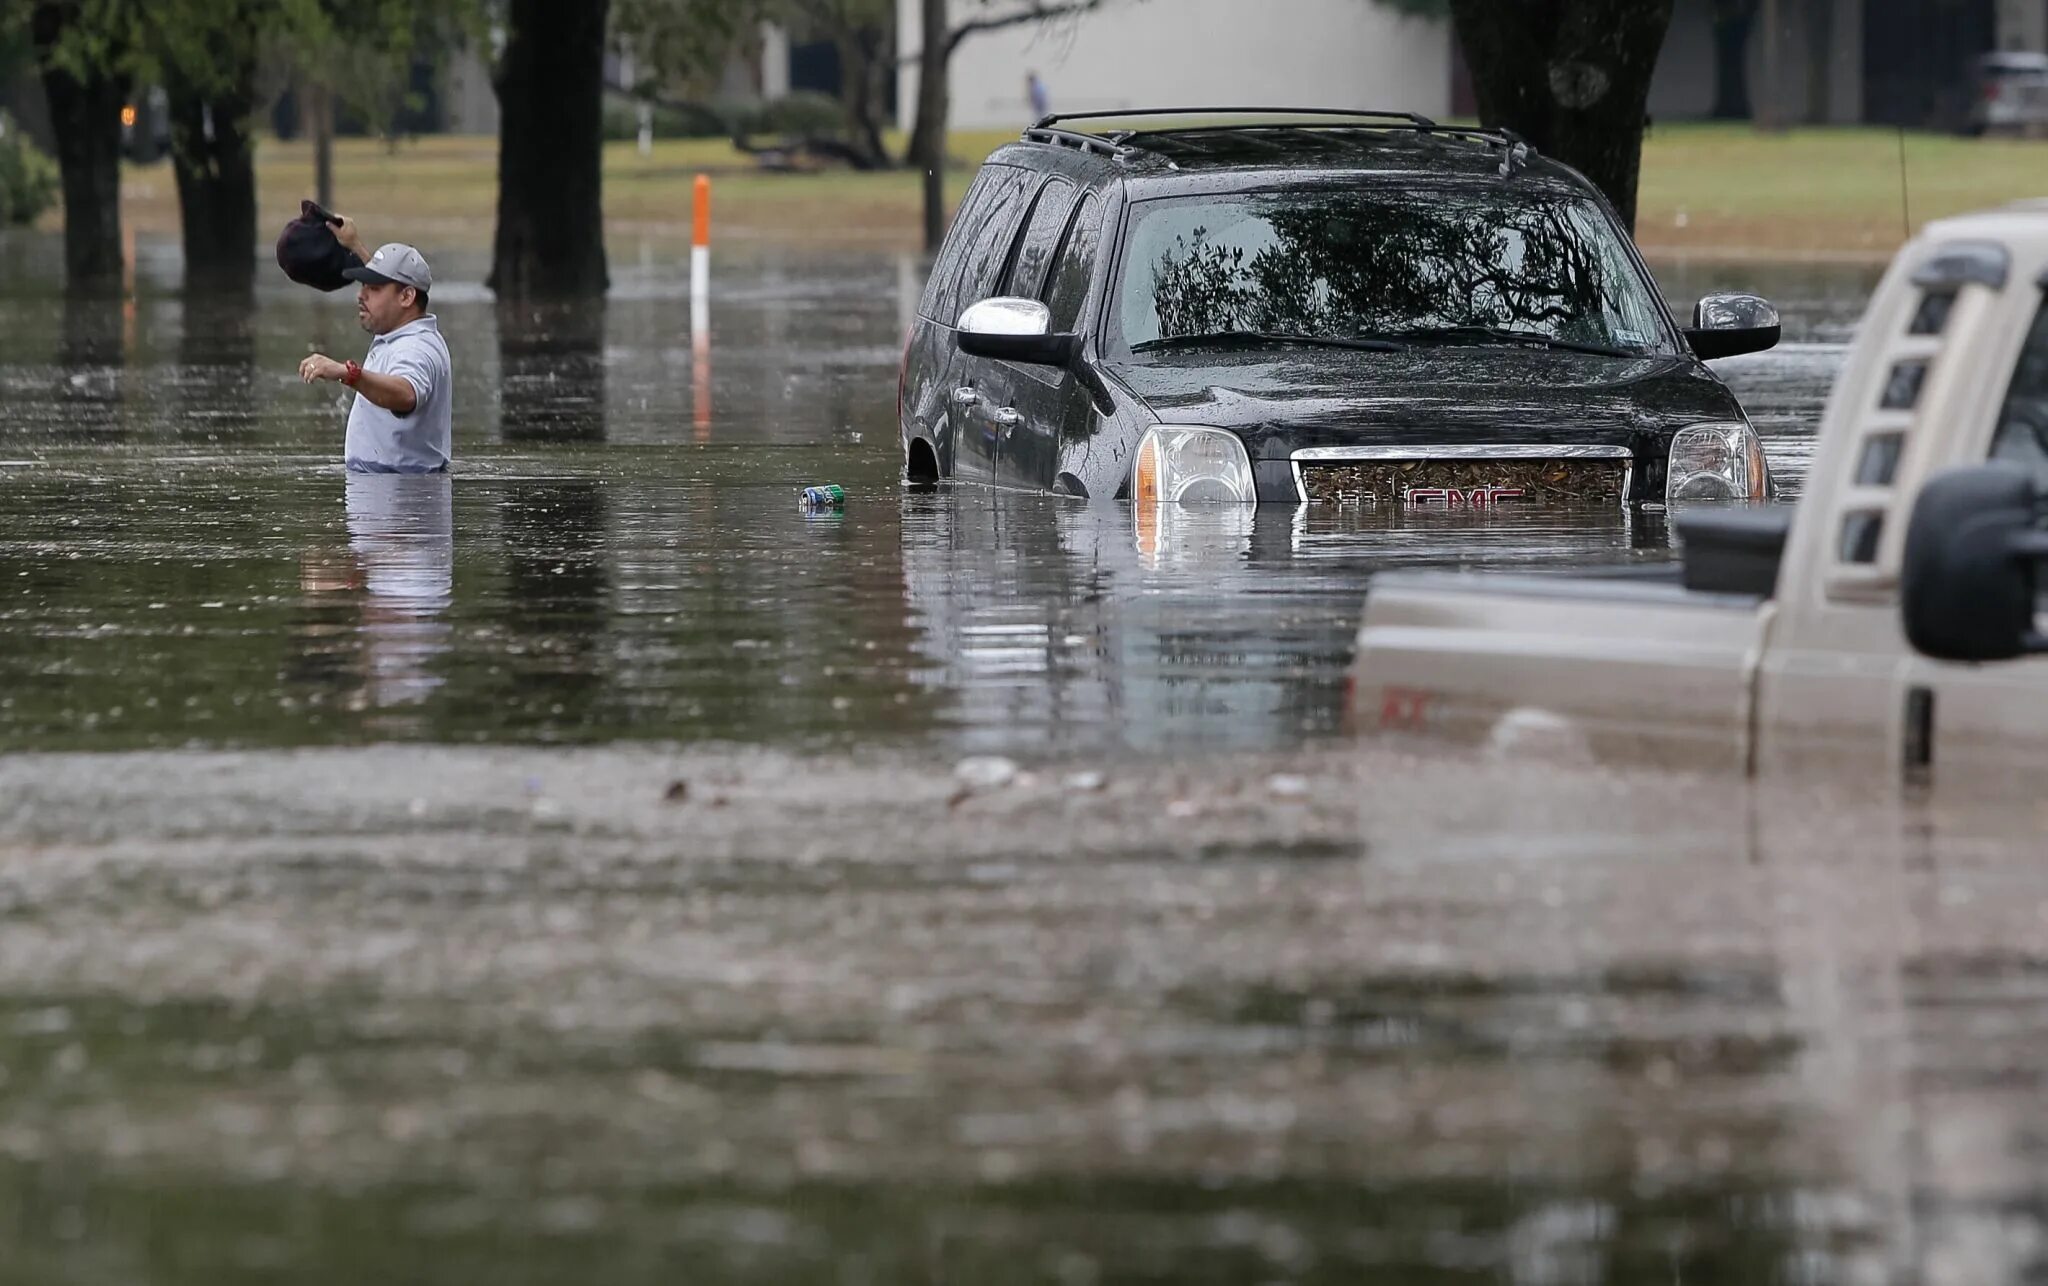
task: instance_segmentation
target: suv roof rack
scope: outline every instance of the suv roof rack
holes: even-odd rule
[[[1125,157],[1131,149],[1121,144],[1121,139],[1088,133],[1035,125],[1022,132],[1023,141],[1069,147],[1078,150],[1115,158]]]
[[[1428,117],[1413,112],[1314,108],[1242,107],[1210,107],[1202,108],[1148,108],[1048,114],[1023,131],[1023,141],[1060,145],[1120,159],[1144,148],[1138,141],[1148,134],[1215,132],[1267,128],[1277,125],[1311,129],[1361,128],[1435,134],[1474,140],[1505,148],[1502,171],[1504,175],[1523,165],[1536,150],[1512,130],[1440,124]],[[1067,122],[1173,117],[1251,116],[1309,118],[1289,121],[1200,124],[1168,130],[1115,130],[1102,133],[1057,127]]]
[[[1049,114],[1035,123],[1034,128],[1049,128],[1063,121],[1095,120],[1174,116],[1300,116],[1402,122],[1414,127],[1435,128],[1436,122],[1417,113],[1398,111],[1268,107],[1203,107],[1199,108],[1149,108]],[[1245,128],[1250,127],[1224,125],[1207,128]]]

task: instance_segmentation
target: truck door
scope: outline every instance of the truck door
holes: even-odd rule
[[[1828,405],[1808,486],[1781,565],[1776,595],[1778,610],[1756,679],[1756,769],[1760,777],[1819,769],[1876,779],[1899,771],[1905,736],[1905,694],[1927,671],[1905,640],[1899,612],[1898,580],[1906,530],[1922,479],[1942,467],[1981,460],[1990,442],[2002,389],[1988,373],[2008,370],[2039,300],[2031,276],[2014,270],[2009,252],[1995,242],[1974,240],[1931,244],[1911,262],[1902,256],[1878,288]]]
[[[1945,663],[1914,654],[1905,668],[1897,701],[1901,769],[1934,782],[1951,781],[1983,788],[2039,780],[2043,748],[2048,746],[2048,656],[1977,665]],[[2032,469],[2040,494],[2048,497],[2048,299],[2036,292],[2037,302],[2000,405],[1988,448],[1988,458],[2022,464]],[[2048,601],[2037,605],[2037,629],[2048,628]]]

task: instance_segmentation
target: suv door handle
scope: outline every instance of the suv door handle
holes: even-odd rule
[[[981,395],[972,388],[963,386],[953,391],[952,398],[954,405],[962,409],[970,409],[981,404]]]
[[[1013,408],[1005,407],[992,412],[991,417],[994,424],[1003,429],[1013,429],[1023,422],[1021,414]]]

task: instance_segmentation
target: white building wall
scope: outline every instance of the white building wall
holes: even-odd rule
[[[1711,109],[1714,85],[1714,63],[1709,5],[1702,0],[1698,3],[1676,3],[1652,83],[1647,109],[1653,121],[1705,118]]]
[[[444,91],[446,130],[451,134],[495,135],[499,131],[500,108],[484,55],[476,49],[465,47],[451,56],[448,64]]]
[[[1715,71],[1711,5],[1708,0],[1678,0],[1657,65],[1647,109],[1654,122],[1705,119],[1713,107]],[[1845,124],[1862,119],[1862,0],[1824,0],[1833,6],[1828,55],[1828,102],[1824,123]],[[1780,3],[1778,105],[1787,123],[1803,123],[1806,118],[1810,70],[1808,17],[1805,4]],[[1767,87],[1763,16],[1760,12],[1747,46],[1747,70],[1753,108],[1760,109]]]
[[[1837,0],[1834,13],[1829,78],[1830,103],[1828,121],[1834,124],[1850,124],[1860,122],[1863,116],[1863,38],[1864,6],[1852,0]],[[2048,0],[2042,0],[2044,14],[2048,14]]]
[[[764,23],[761,29],[761,43],[762,47],[760,77],[762,99],[771,101],[783,98],[790,92],[790,43],[786,29],[776,24]]]
[[[1110,0],[1103,9],[1073,19],[978,34],[964,41],[951,60],[952,126],[963,129],[1020,127],[1027,122],[1026,74],[1035,69],[1046,86],[1053,111],[1114,110],[1146,106],[1290,106],[1409,110],[1440,117],[1450,112],[1450,32],[1448,22],[1411,17],[1363,0]],[[918,73],[914,59],[906,59],[899,83],[899,123],[907,130],[915,121]],[[907,55],[921,47],[920,0],[898,0],[900,41]],[[956,21],[981,7],[968,0],[950,0]]]
[[[2038,0],[1998,0],[1996,13],[1998,49],[2006,51],[2048,51],[2048,4]]]

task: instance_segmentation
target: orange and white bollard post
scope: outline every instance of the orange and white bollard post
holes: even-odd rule
[[[710,231],[710,178],[700,173],[695,178],[690,292],[691,302],[692,375],[694,398],[693,426],[699,441],[709,440],[712,415],[709,303]]]
[[[693,330],[702,328],[697,322],[699,310],[708,305],[710,254],[711,189],[709,176],[698,174],[694,186],[693,235],[691,255],[691,297],[693,309]]]

